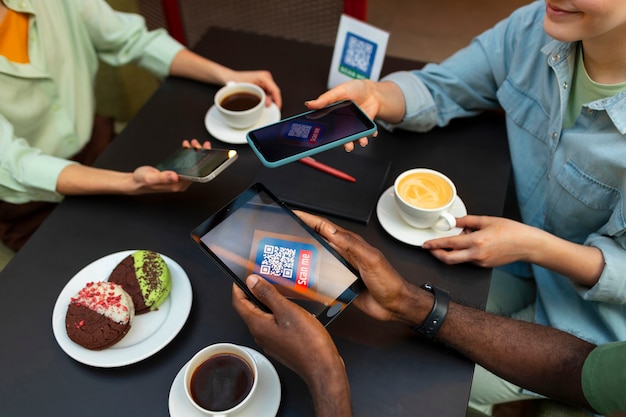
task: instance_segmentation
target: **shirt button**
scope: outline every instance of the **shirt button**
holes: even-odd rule
[[[563,82],[562,86],[564,88],[562,89],[566,89],[568,88],[568,84],[567,82]]]
[[[553,139],[557,139],[558,135],[558,134],[556,131],[552,133],[551,138]]]
[[[553,54],[552,56],[552,60],[554,61],[558,61],[560,59],[560,55],[558,54]]]
[[[587,113],[591,115],[592,114],[594,113],[594,110],[589,108],[587,109]]]

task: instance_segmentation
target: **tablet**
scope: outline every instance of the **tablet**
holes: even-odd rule
[[[245,284],[245,279],[252,273],[258,274],[274,284],[281,293],[314,315],[323,325],[327,325],[348,305],[352,302],[365,287],[356,270],[343,258],[319,235],[298,218],[283,202],[278,199],[262,184],[256,183],[193,230],[192,237],[208,255],[218,263],[260,308],[269,311],[259,300],[254,297]]]

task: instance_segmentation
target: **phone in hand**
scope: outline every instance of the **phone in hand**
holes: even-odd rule
[[[251,147],[264,165],[268,167],[277,167],[372,134],[378,129],[375,124],[353,101],[342,101],[318,110],[309,111],[248,132],[246,138]]]
[[[181,147],[156,166],[160,171],[169,170],[176,172],[181,179],[197,182],[206,183],[213,179],[229,166],[237,159],[238,155],[237,150],[215,149],[206,149],[184,148]]]

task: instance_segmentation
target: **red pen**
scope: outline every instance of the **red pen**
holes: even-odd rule
[[[310,157],[303,157],[299,161],[309,166],[329,174],[341,179],[351,182],[356,182],[355,178],[339,170],[322,163]]]

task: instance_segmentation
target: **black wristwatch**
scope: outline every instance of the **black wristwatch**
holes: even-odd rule
[[[433,337],[437,332],[443,323],[447,313],[449,301],[449,292],[427,283],[420,287],[434,294],[434,303],[431,311],[423,323],[419,325],[412,327],[412,330],[428,337]]]

